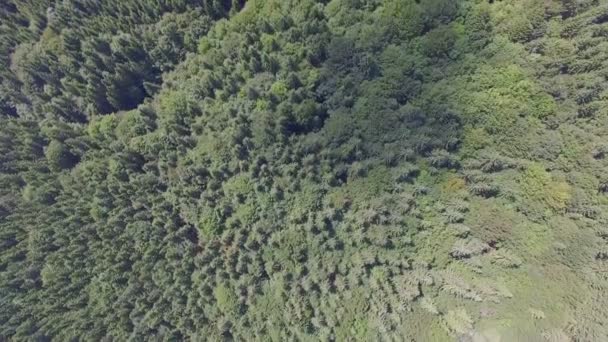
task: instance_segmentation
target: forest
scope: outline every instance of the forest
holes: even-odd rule
[[[608,0],[0,0],[0,341],[514,341],[608,341],[608,41]]]

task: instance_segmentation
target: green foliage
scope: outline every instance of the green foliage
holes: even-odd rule
[[[198,227],[203,237],[207,238],[211,238],[218,235],[222,232],[223,228],[221,214],[217,211],[206,210],[202,213],[199,220]]]
[[[593,1],[409,1],[296,0],[204,1],[118,1],[102,2],[9,0],[0,10],[0,86],[0,302],[0,340],[250,340],[257,341],[326,340],[527,340],[556,339],[607,340],[605,288],[607,187],[606,108],[606,4]]]
[[[445,25],[436,28],[425,35],[421,43],[422,52],[429,57],[442,58],[448,57],[454,48],[458,35],[454,27]]]
[[[217,303],[217,305],[220,311],[227,314],[235,314],[237,310],[238,306],[237,296],[231,288],[225,285],[221,284],[215,288],[214,293]]]
[[[56,140],[52,140],[46,148],[45,151],[45,156],[49,165],[52,170],[57,171],[70,168],[77,163],[77,159],[62,142]]]
[[[347,303],[344,308],[345,312],[343,320],[340,323],[339,327],[336,331],[336,338],[343,339],[353,338],[359,340],[367,340],[372,336],[369,325],[369,320],[364,314],[368,309],[364,294],[359,291],[355,291],[351,293]]]
[[[461,308],[456,310],[450,310],[445,316],[445,321],[446,329],[451,333],[457,335],[466,334],[472,329],[473,325],[472,326],[473,321],[468,315],[465,309]]]
[[[498,32],[507,35],[511,40],[518,41],[527,41],[532,39],[536,35],[540,34],[545,24],[544,17],[544,2],[536,0],[528,0],[516,2],[500,2],[495,5],[501,7],[495,13],[494,20]]]
[[[13,53],[16,58],[2,61],[4,75],[0,80],[3,89],[9,89],[17,84],[21,93],[4,92],[10,113],[23,117],[52,118],[75,122],[85,122],[93,115],[133,109],[147,97],[154,95],[160,86],[163,73],[170,71],[180,62],[184,60],[187,52],[195,51],[198,39],[206,33],[214,20],[228,15],[233,5],[238,9],[243,5],[239,2],[223,4],[219,1],[208,1],[204,6],[196,1],[181,0],[175,2],[130,0],[118,3],[80,4],[45,1],[36,4],[26,1],[16,1],[17,5],[11,3],[3,13],[10,24],[0,32],[0,37],[7,56]]]
[[[550,208],[554,210],[564,210],[571,196],[571,189],[569,185],[563,181],[553,179],[550,173],[546,172],[541,165],[533,164],[523,173],[519,181],[524,195],[532,200],[538,201],[542,202]]]
[[[141,136],[151,131],[154,126],[154,123],[151,118],[144,113],[144,111],[137,110],[133,110],[125,113],[120,117],[120,122],[117,124],[115,129],[117,137],[118,137],[126,142],[135,137]]]
[[[99,117],[92,121],[87,127],[88,134],[94,139],[102,141],[107,140],[112,140],[115,136],[114,131],[117,126],[119,121],[116,115],[108,115]]]
[[[422,6],[418,3],[414,1],[387,1],[382,8],[383,16],[386,18],[387,26],[392,28],[395,34],[401,37],[410,38],[416,37],[420,35],[424,28],[424,19]]]

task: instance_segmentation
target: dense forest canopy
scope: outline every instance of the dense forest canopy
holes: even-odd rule
[[[138,0],[3,0],[0,9],[0,340],[73,341],[85,340],[344,341],[608,341],[608,141],[608,3],[604,0]]]

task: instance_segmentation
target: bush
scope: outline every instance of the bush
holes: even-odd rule
[[[78,162],[78,158],[73,154],[70,151],[63,143],[57,140],[52,140],[46,148],[45,150],[45,154],[49,167],[54,171],[59,171],[71,168]]]
[[[119,121],[116,125],[115,131],[117,136],[125,142],[129,140],[134,137],[141,136],[152,130],[154,126],[153,121],[149,117],[144,114],[144,112],[138,109],[127,112],[123,114],[119,117]]]
[[[217,305],[221,312],[227,314],[236,314],[238,307],[238,299],[233,289],[228,286],[224,284],[220,284],[215,288],[214,293]]]
[[[477,183],[469,186],[468,188],[471,193],[475,195],[487,198],[494,197],[498,195],[500,191],[498,187],[496,185],[485,183]]]
[[[512,41],[521,42],[525,42],[531,40],[537,35],[541,34],[545,24],[544,17],[544,5],[543,1],[535,0],[527,0],[516,2],[499,2],[495,5],[500,7],[496,12],[495,21],[495,25],[498,31],[509,37]]]
[[[454,27],[452,26],[443,25],[438,28],[431,31],[422,39],[421,46],[422,52],[427,56],[433,58],[442,58],[449,57],[451,52],[452,52],[457,39],[458,39],[458,35]]]
[[[533,164],[520,176],[519,181],[523,195],[528,199],[536,201],[544,204],[553,210],[560,211],[565,209],[571,196],[571,189],[570,185],[563,181],[555,180],[550,173],[546,171],[540,164]]]
[[[460,239],[455,242],[450,252],[451,256],[457,259],[470,258],[470,257],[482,254],[486,252],[490,249],[489,245],[476,238],[472,238],[470,239]]]

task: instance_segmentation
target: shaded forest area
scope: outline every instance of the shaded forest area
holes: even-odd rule
[[[7,0],[0,5],[0,336],[9,340],[81,340],[428,341],[474,340],[607,341],[608,224],[608,105],[608,2],[601,0],[514,0],[492,1],[462,0],[255,0],[245,1],[195,0],[61,1]]]

